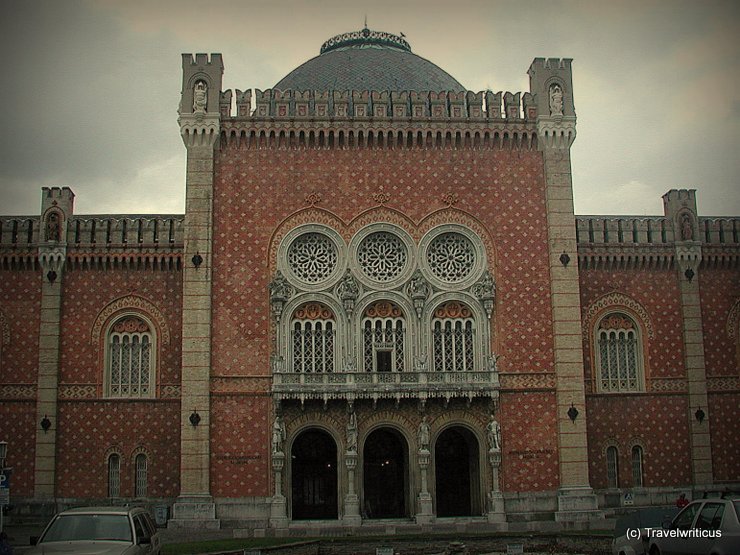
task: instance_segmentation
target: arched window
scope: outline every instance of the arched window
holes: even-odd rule
[[[335,372],[335,336],[336,324],[335,317],[331,309],[320,303],[312,302],[301,306],[293,312],[292,323],[292,367],[294,372],[309,373]]]
[[[147,496],[147,487],[148,465],[147,456],[142,453],[135,456],[135,497],[140,498]]]
[[[618,456],[618,449],[614,446],[610,446],[606,449],[607,483],[608,488],[619,488]]]
[[[474,371],[474,332],[475,328],[471,310],[462,303],[451,301],[442,305],[435,310],[432,322],[433,334],[434,370],[439,371]]]
[[[405,324],[402,310],[392,302],[386,301],[377,301],[366,308],[362,319],[363,339],[363,367],[365,372],[404,372],[404,367]]]
[[[112,453],[108,458],[108,497],[114,498],[120,496],[120,479],[121,457],[116,453]]]
[[[610,313],[602,318],[597,325],[595,337],[596,351],[596,364],[599,390],[605,392],[644,391],[643,360],[639,328],[632,318],[623,313]]]
[[[127,398],[144,398],[152,396],[154,391],[154,363],[153,348],[154,336],[150,325],[139,316],[129,315],[119,319],[110,327],[107,337],[107,358],[105,378],[105,392],[108,397]]]
[[[632,467],[633,487],[643,487],[643,451],[640,445],[633,446],[631,451],[632,459]]]

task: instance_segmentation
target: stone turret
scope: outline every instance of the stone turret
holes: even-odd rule
[[[536,58],[532,63],[528,71],[530,78],[530,89],[537,112],[538,137],[542,148],[569,148],[575,138],[575,130],[576,118],[573,96],[571,59],[543,58]]]

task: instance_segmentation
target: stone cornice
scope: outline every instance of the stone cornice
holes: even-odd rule
[[[542,116],[537,119],[537,130],[539,141],[540,149],[569,149],[576,137],[576,118],[564,116]]]
[[[183,114],[178,118],[178,122],[182,139],[187,148],[198,147],[213,147],[219,136],[220,120],[218,112],[203,114],[199,113],[193,114]]]

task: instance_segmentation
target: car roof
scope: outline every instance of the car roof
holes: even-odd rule
[[[75,514],[113,514],[124,515],[134,511],[143,511],[144,509],[140,507],[123,507],[103,506],[101,507],[79,507],[66,510],[59,513],[60,515]]]

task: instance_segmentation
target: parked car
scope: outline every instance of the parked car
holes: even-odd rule
[[[689,504],[670,521],[666,521],[661,529],[649,538],[648,551],[649,555],[740,555],[740,497],[731,499],[711,498],[695,501]]]
[[[28,553],[32,555],[46,555],[63,553],[81,555],[159,555],[161,547],[159,534],[149,513],[144,508],[110,507],[86,507],[71,509],[57,514],[46,527],[33,548]]]
[[[647,529],[662,528],[662,523],[673,518],[677,513],[679,509],[675,507],[651,507],[632,511],[621,516],[616,522],[612,544],[612,555],[643,555],[647,553],[648,539]],[[638,531],[637,534],[631,531]]]

